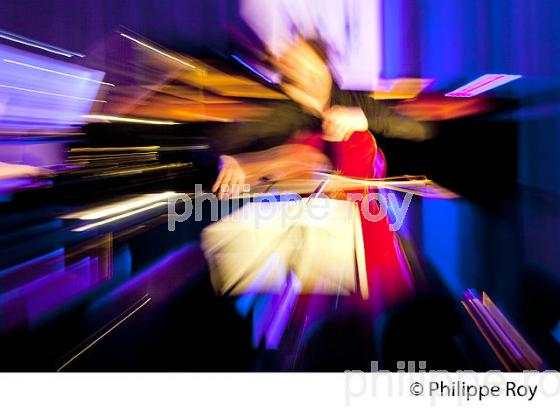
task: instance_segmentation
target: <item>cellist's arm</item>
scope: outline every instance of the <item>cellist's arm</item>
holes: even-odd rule
[[[254,185],[264,178],[279,180],[300,175],[308,174],[314,171],[324,171],[331,168],[330,160],[322,153],[309,145],[301,144],[285,144],[267,150],[233,155],[221,155],[220,160],[220,171],[212,190],[222,197],[231,193],[237,194],[241,192],[244,184]]]
[[[389,138],[397,138],[418,141],[426,140],[432,137],[432,131],[427,124],[421,123],[412,118],[402,115],[380,102],[373,99],[366,94],[360,94],[357,98],[357,103],[361,109],[368,123],[367,127],[374,135]]]
[[[362,93],[352,94],[352,100],[343,105],[336,105],[323,112],[323,129],[326,139],[332,141],[346,141],[355,131],[371,131],[374,135],[389,138],[398,138],[419,141],[430,138],[432,133],[428,126],[408,117],[401,115],[392,109]]]

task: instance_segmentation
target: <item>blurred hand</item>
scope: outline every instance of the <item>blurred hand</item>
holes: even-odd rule
[[[366,131],[368,128],[368,122],[366,117],[361,108],[357,107],[334,106],[323,113],[323,130],[324,134],[323,138],[328,141],[338,142],[348,140],[353,133],[359,131]]]
[[[245,182],[246,175],[242,167],[239,162],[235,157],[226,155],[220,155],[220,168],[218,176],[212,188],[212,192],[217,193],[218,198],[221,198],[240,193]]]

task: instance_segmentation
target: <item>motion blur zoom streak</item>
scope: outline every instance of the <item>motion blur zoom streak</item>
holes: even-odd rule
[[[63,219],[97,220],[108,217],[112,217],[156,203],[168,199],[175,194],[172,192],[166,192],[159,194],[148,194],[140,196],[139,197],[92,209],[62,216]]]
[[[472,97],[515,80],[522,77],[519,75],[491,74],[486,74],[452,92],[445,94],[449,97]]]
[[[61,248],[19,264],[0,271],[0,332],[5,332],[27,326],[32,326],[38,321],[44,319],[46,315],[52,313],[109,280],[113,278],[112,253],[112,239],[110,235],[104,235],[76,246],[68,248]]]
[[[446,369],[503,367],[512,370],[558,367],[558,252],[553,252],[559,225],[558,132],[558,82],[539,78],[558,78],[559,64],[540,57],[559,54],[554,35],[560,7],[550,5],[551,13],[541,11],[525,0],[468,1],[346,0],[164,0],[155,6],[147,0],[86,0],[76,7],[71,0],[44,3],[24,20],[19,2],[4,2],[9,16],[0,26],[20,33],[9,20],[21,22],[21,35],[0,30],[0,368],[86,370],[239,370],[318,369],[341,358],[342,364],[328,370],[368,369],[371,361],[425,360]],[[336,158],[339,145],[323,142],[328,122],[324,104],[307,126],[289,115],[302,108],[285,93],[293,80],[278,65],[290,44],[312,38],[327,56],[323,74],[343,90],[360,90],[359,100],[391,107],[397,112],[426,123],[425,141],[408,141],[379,129],[367,136],[369,152],[352,143]],[[233,155],[242,166],[249,200],[225,217],[224,207],[240,198],[202,202],[203,219],[190,218],[170,232],[167,226],[169,199],[200,184],[206,189],[216,180],[224,155]],[[357,192],[381,194],[397,202],[384,213],[376,204],[342,195]],[[286,66],[296,74],[317,63],[309,54]],[[325,88],[306,78],[300,80],[306,91]],[[365,221],[363,203],[370,214],[383,215],[381,221]],[[495,298],[496,305],[486,296],[467,289],[484,289]],[[445,345],[454,346],[452,364],[445,355]],[[286,116],[273,114],[275,107],[287,107]],[[294,131],[318,131],[314,139]],[[278,198],[278,213],[266,200]],[[87,50],[87,57],[62,47]],[[312,218],[311,203],[323,217]],[[389,230],[402,215],[399,231]]]
[[[84,120],[82,116],[89,113],[95,103],[104,104],[105,100],[97,97],[101,87],[112,87],[113,85],[102,81],[104,76],[103,72],[86,68],[79,65],[32,53],[0,44],[0,132],[67,127],[82,124]]]
[[[84,55],[58,47],[27,38],[16,34],[5,31],[0,31],[0,38],[26,46],[39,49],[50,53],[70,58],[75,56],[78,57],[84,57]]]
[[[544,370],[543,360],[532,348],[511,324],[485,292],[481,297],[472,289],[467,289],[464,294],[462,302],[463,305],[501,362],[508,371],[514,371],[535,370],[540,371]]]

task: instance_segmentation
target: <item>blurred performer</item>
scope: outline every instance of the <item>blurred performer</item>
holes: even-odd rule
[[[292,100],[282,104],[259,122],[231,126],[221,141],[221,169],[212,190],[222,194],[236,192],[241,184],[254,182],[255,166],[245,159],[258,153],[246,154],[255,151],[263,153],[261,157],[268,157],[267,153],[286,146],[311,147],[315,152],[323,151],[329,156],[337,170],[346,176],[366,178],[380,178],[385,176],[384,158],[371,135],[421,141],[430,137],[428,129],[414,120],[402,116],[369,97],[368,93],[340,90],[333,79],[325,47],[320,42],[298,39],[274,64],[282,76],[282,88]],[[400,300],[412,291],[411,274],[396,234],[388,229],[388,219],[373,223],[365,220],[362,215],[362,229],[364,239],[366,266],[371,299],[379,312],[389,305]],[[322,162],[309,154],[316,161],[310,161],[311,168]],[[259,169],[268,168],[259,164]]]
[[[220,139],[218,150],[224,154],[236,154],[252,151],[264,150],[291,142],[301,142],[293,137],[302,132],[321,133],[324,140],[334,142],[347,140],[354,132],[369,130],[375,136],[406,139],[419,141],[431,137],[428,128],[412,119],[404,117],[382,104],[372,99],[367,92],[343,91],[336,84],[329,68],[326,48],[320,41],[299,39],[274,63],[282,77],[282,88],[292,101],[281,103],[260,121],[231,126],[225,130],[225,138]],[[222,155],[220,172],[212,190],[230,189],[235,185],[244,183],[246,175],[236,155]]]

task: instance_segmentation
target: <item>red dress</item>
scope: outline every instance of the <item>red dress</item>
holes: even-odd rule
[[[389,229],[389,221],[387,216],[376,222],[367,220],[361,211],[362,226],[369,291],[369,299],[372,304],[375,313],[380,313],[385,309],[411,295],[413,291],[413,284],[411,271],[399,241],[397,234]],[[296,135],[291,142],[309,145],[327,154],[330,158],[336,171],[343,176],[362,178],[385,178],[386,169],[385,159],[382,151],[378,148],[374,137],[369,131],[354,133],[348,141],[342,142],[326,142],[320,133],[301,133]],[[379,205],[377,201],[369,201],[370,212],[373,216],[378,213]],[[359,199],[358,205],[362,205]]]

